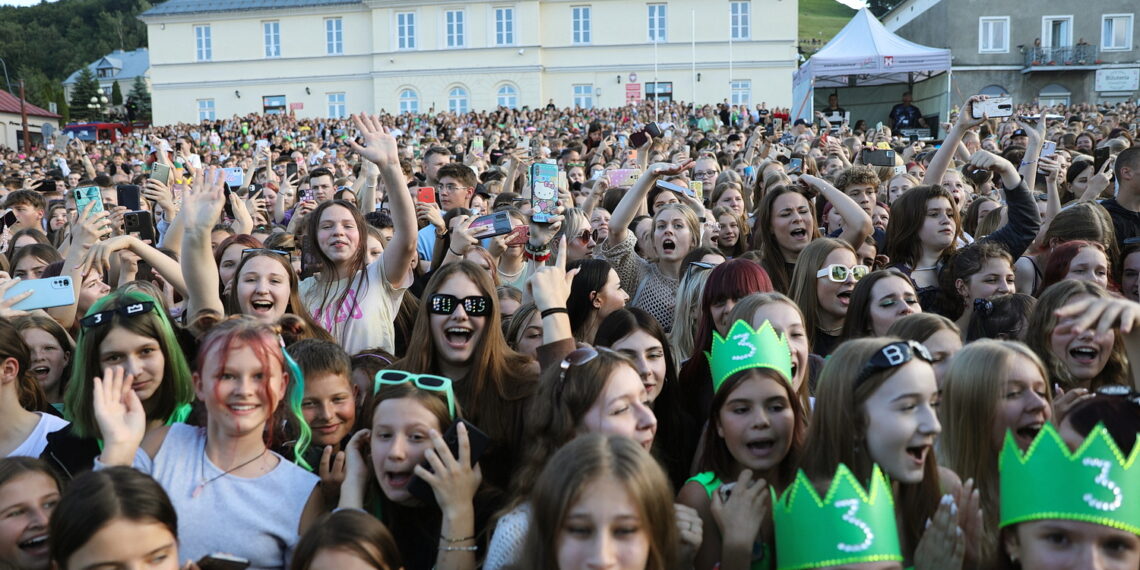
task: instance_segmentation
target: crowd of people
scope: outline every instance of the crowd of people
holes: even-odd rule
[[[973,114],[985,95],[964,100],[937,145],[857,125],[787,119],[786,110],[653,102],[613,109],[532,109],[300,119],[291,115],[259,115],[140,129],[114,142],[49,144],[26,153],[0,148],[3,208],[0,267],[0,568],[580,569],[887,568],[1140,568],[1140,475],[1134,470],[1140,417],[1140,150],[1135,147],[1136,105],[1020,106],[1008,121]],[[22,281],[69,278],[70,298],[30,310],[23,305],[40,289],[15,294]]]

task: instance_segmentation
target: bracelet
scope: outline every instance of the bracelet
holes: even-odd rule
[[[449,552],[478,552],[478,546],[462,546],[458,547],[448,546],[443,546],[439,548],[440,551]]]
[[[548,249],[545,253],[536,254],[529,251],[524,247],[523,254],[525,258],[541,263],[546,262],[552,256]]]
[[[556,307],[552,308],[549,308],[541,311],[540,316],[541,318],[545,318],[552,315],[560,313],[567,314],[568,316],[568,309],[565,307]]]
[[[455,539],[446,537],[441,534],[440,539],[441,540],[451,544],[473,540],[477,537],[472,536],[461,538],[457,538]]]
[[[463,255],[464,254],[455,252],[454,250],[449,247],[448,250],[449,252],[458,257],[463,257]]]
[[[1037,162],[1036,158],[1035,160],[1029,161],[1024,161],[1026,160],[1021,161],[1021,166],[1024,166],[1031,165]]]

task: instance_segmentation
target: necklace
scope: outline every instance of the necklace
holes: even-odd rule
[[[508,281],[512,281],[520,275],[526,268],[525,265],[517,271],[513,273],[509,273],[505,271],[500,268],[496,268],[500,276],[504,278]]]
[[[202,473],[200,477],[200,484],[196,486],[192,493],[191,497],[196,498],[208,484],[221,478],[241,468],[250,464],[264,456],[268,451],[267,447],[260,453],[251,459],[244,462],[222,473],[207,480],[204,473],[204,467],[206,458],[204,450],[203,455]]]
[[[819,331],[830,336],[833,336],[837,334],[842,331],[843,326],[841,324],[840,326],[832,329],[827,329],[822,327],[818,327]]]

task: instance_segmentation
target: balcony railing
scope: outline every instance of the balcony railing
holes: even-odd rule
[[[1028,47],[1025,54],[1025,67],[1053,66],[1063,67],[1068,66],[1083,66],[1100,64],[1098,47],[1094,45],[1078,45],[1062,47]]]

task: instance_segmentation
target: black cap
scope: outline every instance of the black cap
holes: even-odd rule
[[[802,126],[807,126],[810,124],[805,120],[801,118],[800,119],[796,119],[793,124],[793,126],[797,126],[804,125]]]
[[[1015,130],[1011,136],[1013,137],[1028,136],[1027,132],[1023,129],[1019,129],[1021,128]]]

